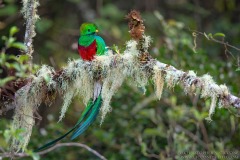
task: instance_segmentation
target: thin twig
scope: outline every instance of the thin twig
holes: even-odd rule
[[[0,146],[0,151],[4,153],[7,152],[1,147]]]
[[[194,135],[194,134],[183,127],[181,125],[177,124],[176,127],[185,133],[185,134],[196,142],[207,150],[209,150],[209,146],[201,140],[198,136]]]
[[[207,130],[202,120],[200,120],[199,123],[200,128],[203,136],[203,138],[206,144],[210,143],[209,142],[209,140]]]
[[[152,102],[152,101],[156,101],[157,98],[155,94],[156,93],[152,93],[151,95],[146,98],[145,98],[141,101],[136,104],[133,108],[131,112],[132,114],[136,114],[137,113],[145,107],[149,105],[148,104]]]
[[[209,36],[206,37],[206,34],[202,32],[195,30],[193,30],[189,28],[189,30],[196,33],[201,35],[205,37],[209,40],[211,40],[217,43],[222,44],[225,46],[226,49],[226,45],[227,46],[234,49],[238,51],[240,51],[240,48],[234,47],[236,46],[231,45],[227,42],[225,41],[221,41]]]
[[[98,152],[95,150],[84,144],[79,143],[75,143],[74,142],[70,143],[59,143],[55,145],[52,147],[40,152],[36,152],[40,155],[43,155],[48,153],[60,147],[66,147],[64,146],[70,147],[74,147],[72,146],[84,148],[85,149],[92,153],[102,160],[107,160],[107,158],[106,158]],[[9,153],[5,153],[0,155],[0,158],[15,157],[21,158],[24,157],[28,157],[31,156],[25,153],[15,153],[13,154]]]

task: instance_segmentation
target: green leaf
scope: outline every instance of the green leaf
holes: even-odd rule
[[[2,39],[3,41],[7,41],[8,39],[6,36],[2,36]]]
[[[34,160],[40,160],[40,158],[39,154],[38,154],[34,152],[33,153],[31,156],[33,159]]]
[[[31,150],[26,150],[25,152],[30,156],[34,159],[32,160],[40,160],[40,158],[39,154],[36,153]]]
[[[5,65],[6,59],[7,61],[6,55],[7,54],[3,53],[1,54],[0,55],[0,63],[1,65]]]
[[[212,33],[210,33],[206,36],[211,39],[212,37],[213,39],[213,37]]]
[[[14,42],[15,42],[16,38],[10,37],[8,40],[6,45],[8,46],[6,47],[11,47]]]
[[[161,130],[158,128],[146,128],[144,131],[144,135],[153,136],[158,136],[162,135]]]
[[[8,129],[4,130],[4,131],[3,135],[7,142],[8,141],[9,141],[11,137],[11,133],[9,129]]]
[[[225,34],[223,33],[216,33],[212,36],[215,37],[225,37]]]
[[[8,55],[8,59],[11,60],[19,61],[18,60],[18,58],[14,55]]]
[[[30,57],[27,55],[20,55],[18,58],[18,62],[22,64],[27,61],[28,61]]]
[[[15,26],[14,26],[12,27],[11,27],[10,31],[10,35],[11,37],[20,30]]]
[[[149,155],[147,153],[147,147],[146,143],[142,142],[141,145],[141,151],[144,156],[145,156]]]
[[[236,71],[240,71],[240,67],[236,69]]]
[[[175,105],[177,104],[177,97],[175,96],[171,96],[170,99],[171,103]]]
[[[11,63],[9,67],[13,68],[17,71],[20,72],[21,70],[21,65],[18,63]]]
[[[6,83],[10,81],[15,79],[15,77],[14,76],[10,76],[2,79],[0,79],[0,87],[4,86]]]
[[[12,63],[5,62],[4,66],[5,65],[8,69],[10,69],[14,68]]]
[[[25,51],[27,50],[27,48],[23,43],[19,42],[15,42],[11,44],[11,47],[17,48]]]

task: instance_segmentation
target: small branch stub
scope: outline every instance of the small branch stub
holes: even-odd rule
[[[144,30],[145,32],[145,27],[143,23],[142,16],[141,18],[140,12],[136,11],[137,10],[132,10],[126,17],[126,18],[128,21],[128,25],[130,30],[129,32],[132,38],[136,40],[139,40],[143,38]]]

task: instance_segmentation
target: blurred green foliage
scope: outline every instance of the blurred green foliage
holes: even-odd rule
[[[29,66],[27,63],[29,59],[29,56],[27,55],[20,55],[16,56],[8,53],[8,50],[13,48],[16,49],[20,50],[24,53],[25,49],[26,51],[26,46],[21,42],[16,41],[15,34],[20,30],[15,26],[11,27],[10,29],[8,38],[7,36],[2,36],[2,39],[4,43],[4,45],[1,49],[0,58],[0,72],[1,76],[0,83],[0,87],[4,86],[4,85],[10,81],[15,80],[18,78],[27,78],[29,75],[29,73],[35,73],[38,68],[38,65]]]
[[[38,64],[48,64],[58,69],[67,63],[69,58],[74,59],[79,58],[76,45],[79,34],[79,25],[86,21],[93,21],[99,26],[101,35],[108,45],[123,51],[125,43],[129,38],[127,23],[123,17],[132,9],[138,9],[144,18],[146,27],[146,33],[152,37],[153,41],[150,54],[162,62],[167,63],[185,71],[190,70],[196,71],[198,75],[208,74],[212,75],[218,84],[226,84],[234,95],[240,96],[239,71],[239,51],[229,48],[229,52],[225,52],[225,46],[208,40],[205,36],[197,35],[196,40],[197,46],[195,54],[193,50],[194,40],[191,30],[197,30],[221,39],[222,37],[231,44],[240,48],[240,16],[240,2],[236,0],[216,0],[210,1],[204,0],[186,1],[148,0],[140,1],[132,0],[126,1],[96,0],[98,1],[68,0],[60,2],[53,0],[42,0],[38,12],[41,18],[36,25],[37,35],[34,41],[34,62]],[[199,99],[199,95],[186,95],[181,87],[171,89],[165,88],[161,101],[155,99],[153,86],[150,81],[145,95],[129,81],[125,83],[114,97],[112,103],[113,110],[106,118],[104,123],[100,126],[97,122],[90,127],[85,134],[78,138],[77,142],[86,144],[101,153],[110,160],[121,159],[139,160],[156,159],[185,159],[180,156],[187,152],[191,156],[202,156],[196,152],[205,151],[214,152],[216,156],[223,155],[224,151],[232,151],[239,150],[240,135],[238,111],[234,109],[217,109],[213,117],[212,123],[205,122],[210,104],[210,100]],[[64,133],[75,124],[84,107],[78,98],[73,102],[63,122],[57,124],[61,103],[60,99],[49,108],[43,105],[39,108],[39,114],[44,117],[41,123],[37,120],[28,149],[36,148]],[[24,37],[23,19],[18,16],[21,3],[13,1],[6,1],[4,6],[0,11],[0,17],[4,19],[0,24],[0,34],[7,35],[10,28],[10,36],[3,40],[0,45],[21,48],[13,44],[16,39],[11,40],[11,26],[15,25],[21,29],[17,37]],[[46,160],[55,159],[63,160],[68,159],[97,159],[94,155],[81,148],[69,147],[63,147],[46,154],[41,158]],[[1,118],[0,125],[5,129],[10,122]],[[1,136],[0,145],[5,148],[6,144]],[[71,141],[66,138],[64,142]],[[8,54],[0,54],[4,57]],[[9,119],[12,116],[4,116]]]

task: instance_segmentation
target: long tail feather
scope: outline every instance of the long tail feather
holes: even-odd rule
[[[92,100],[89,100],[87,107],[85,108],[81,116],[75,126],[66,133],[58,138],[42,146],[35,150],[34,151],[34,152],[38,152],[45,149],[49,148],[49,147],[54,145],[55,144],[59,141],[63,139],[64,138],[78,127],[82,122],[84,118],[88,115],[89,111],[93,108],[94,104]]]
[[[60,137],[42,146],[35,150],[34,151],[34,152],[38,152],[45,149],[50,148],[48,147],[52,146],[59,141],[64,138],[75,129],[76,129],[77,126],[74,126],[73,128],[66,133]]]
[[[93,123],[97,116],[100,110],[101,104],[102,104],[102,100],[101,95],[100,95],[94,104],[94,106],[93,106],[91,111],[90,111],[89,115],[86,120],[82,123],[83,124],[78,127],[80,128],[77,128],[73,134],[72,133],[71,140],[72,140],[79,136],[80,135]]]
[[[88,103],[81,116],[75,126],[78,126],[88,114],[90,110],[91,110],[94,105],[95,102],[91,99],[90,99]]]

